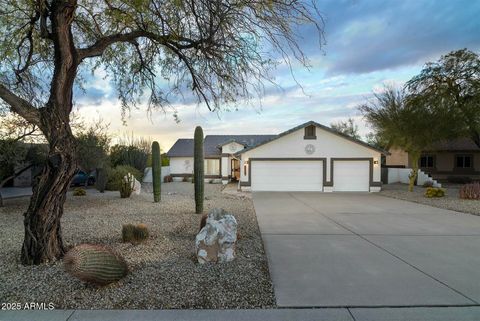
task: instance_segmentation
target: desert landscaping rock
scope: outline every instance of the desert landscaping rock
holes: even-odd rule
[[[223,209],[217,208],[213,208],[209,213],[207,217],[205,226],[200,231],[197,235],[195,245],[197,258],[198,262],[202,264],[210,262],[217,263],[224,263],[232,261],[235,259],[235,251],[237,239],[237,222],[234,216]]]
[[[403,184],[384,184],[380,195],[386,196],[432,206],[435,207],[461,212],[468,213],[475,215],[480,215],[480,200],[475,200],[459,199],[459,185],[448,185],[442,186],[445,188],[446,192],[444,197],[434,198],[428,198],[424,196],[425,188],[416,185],[413,192],[407,192],[407,185]]]
[[[62,221],[64,241],[69,248],[82,243],[104,244],[112,247],[123,255],[132,271],[126,277],[117,283],[101,288],[86,285],[70,276],[64,271],[62,262],[52,262],[46,265],[34,266],[22,266],[19,257],[23,236],[23,214],[28,205],[28,198],[7,200],[4,208],[0,208],[0,257],[0,302],[52,302],[56,309],[102,309],[243,308],[275,307],[275,301],[266,258],[252,203],[252,201],[220,193],[221,185],[205,184],[205,193],[210,199],[205,202],[205,212],[217,207],[226,209],[237,218],[241,238],[237,243],[237,256],[235,261],[223,264],[197,264],[194,244],[201,216],[194,213],[193,184],[179,182],[162,185],[162,201],[154,204],[151,184],[143,184],[141,195],[128,199],[121,199],[116,191],[102,194],[93,189],[88,189],[85,198],[73,198],[69,192]],[[121,226],[128,223],[135,224],[142,223],[147,224],[151,233],[150,240],[138,245],[121,242]]]

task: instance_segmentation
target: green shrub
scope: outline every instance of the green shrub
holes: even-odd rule
[[[467,184],[463,185],[460,189],[459,193],[459,197],[462,199],[467,199],[480,200],[480,182],[474,182],[476,183]]]
[[[440,197],[444,197],[445,195],[445,189],[441,188],[428,187],[425,192],[425,197],[429,198]]]
[[[123,242],[129,242],[133,244],[140,243],[148,239],[149,235],[149,231],[147,225],[143,224],[134,225],[132,224],[126,224],[122,226],[122,238]]]
[[[113,169],[109,169],[107,172],[107,181],[106,190],[115,191],[119,191],[122,185],[125,176],[129,173],[133,174],[134,177],[140,182],[142,178],[142,173],[136,169],[130,166],[118,166]]]
[[[78,187],[76,188],[75,188],[73,192],[73,196],[86,196],[86,190],[82,188]]]

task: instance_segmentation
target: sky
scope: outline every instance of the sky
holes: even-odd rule
[[[107,123],[115,139],[133,135],[159,141],[162,150],[167,151],[178,138],[192,138],[195,126],[201,125],[205,134],[277,134],[310,120],[326,125],[353,117],[356,121],[363,136],[370,131],[356,108],[386,85],[401,86],[420,71],[426,62],[435,61],[448,52],[464,48],[480,52],[480,1],[472,0],[318,0],[317,5],[325,21],[325,33],[326,43],[320,49],[314,30],[310,28],[301,28],[301,47],[310,60],[311,68],[307,70],[297,64],[293,64],[293,73],[301,88],[297,84],[286,66],[279,66],[273,75],[283,89],[268,90],[262,100],[253,106],[239,106],[237,111],[215,113],[209,112],[205,105],[187,103],[175,105],[180,121],[175,123],[172,112],[155,112],[149,115],[144,107],[130,111],[123,123],[120,105],[112,85],[106,75],[100,71],[85,86],[86,91],[75,98],[79,113],[87,122],[101,119]]]

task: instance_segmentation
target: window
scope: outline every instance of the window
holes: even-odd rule
[[[472,166],[472,156],[470,155],[456,155],[456,157],[455,164],[457,168],[471,168]]]
[[[205,159],[204,162],[204,175],[220,175],[220,159]]]
[[[305,132],[304,139],[316,139],[316,126],[312,125],[305,127]]]
[[[420,159],[420,167],[423,168],[433,168],[434,166],[434,159],[433,155],[422,155]]]

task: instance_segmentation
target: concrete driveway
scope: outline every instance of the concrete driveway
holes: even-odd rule
[[[480,305],[480,217],[365,193],[312,193],[254,192],[253,197],[259,225],[264,241],[278,305],[284,307],[430,307],[468,306]]]

